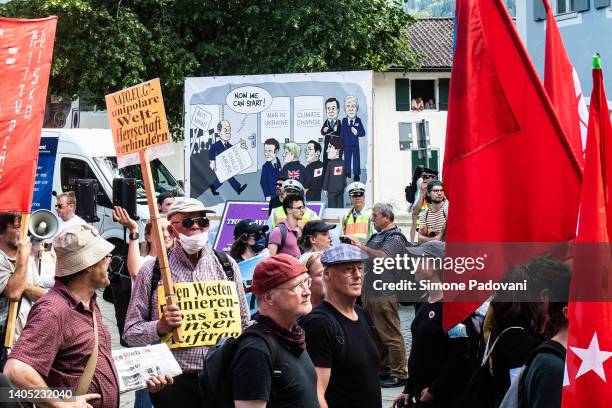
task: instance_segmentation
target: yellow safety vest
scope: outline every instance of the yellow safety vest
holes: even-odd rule
[[[274,209],[273,210],[272,224],[271,229],[276,227],[279,222],[286,220],[286,214],[282,206]],[[318,215],[313,211],[306,207],[303,218],[298,222],[298,226],[303,229],[305,223],[311,220],[319,220]]]
[[[351,236],[359,239],[363,242],[366,242],[371,236],[373,232],[371,220],[371,209],[363,210],[355,219],[353,215],[353,209],[352,207],[342,220],[343,235]]]

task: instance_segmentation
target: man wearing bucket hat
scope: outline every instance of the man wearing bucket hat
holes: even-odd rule
[[[317,378],[314,367],[306,348],[304,330],[295,322],[299,317],[309,313],[312,309],[309,290],[311,279],[305,266],[289,255],[279,254],[266,259],[257,265],[254,271],[251,289],[257,298],[259,313],[256,318],[258,327],[253,327],[272,334],[271,339],[276,345],[282,373],[277,379],[272,376],[273,361],[271,350],[260,336],[248,336],[241,340],[237,348],[231,367],[233,397],[236,407],[244,407],[287,406],[304,408],[319,407],[316,395]]]
[[[77,403],[65,403],[65,406],[85,406],[86,402],[94,407],[119,407],[119,385],[111,351],[111,338],[97,303],[96,290],[106,287],[110,283],[107,270],[110,262],[110,253],[114,246],[101,237],[95,228],[86,224],[69,226],[54,239],[54,246],[57,255],[56,284],[48,293],[36,302],[30,312],[28,321],[7,362],[5,373],[18,388],[66,387],[76,391]],[[147,380],[149,392],[156,392],[173,381],[171,377],[158,376]]]
[[[243,329],[249,325],[250,315],[238,266],[232,258],[224,254],[215,252],[208,243],[209,220],[206,215],[215,211],[204,207],[199,200],[191,198],[177,198],[166,216],[170,222],[169,233],[176,242],[175,247],[168,255],[169,268],[173,283],[181,283],[215,281],[232,281],[236,283],[237,295],[233,300],[240,308],[240,321]],[[157,288],[162,282],[154,279],[155,262],[150,262],[143,265],[133,285],[132,295],[126,318],[123,339],[132,346],[142,346],[159,342],[164,337],[182,324],[183,320],[178,305],[166,306],[160,317],[159,313]],[[192,346],[188,344],[183,344],[171,350],[183,372],[180,376],[175,377],[175,383],[161,392],[150,396],[155,408],[175,407],[178,400],[182,402],[182,407],[201,407],[203,403],[201,393],[197,381],[197,376],[208,350],[208,346]]]
[[[283,182],[283,194],[281,198],[281,206],[274,208],[271,212],[267,223],[271,230],[277,226],[280,222],[285,220],[287,216],[282,204],[285,198],[290,195],[304,195],[304,188],[298,180],[288,179]],[[301,228],[303,227],[305,223],[311,220],[318,220],[319,216],[313,211],[306,207],[302,219],[298,223]]]
[[[361,307],[356,305],[356,300],[360,296],[363,283],[364,263],[368,258],[367,254],[354,246],[346,243],[328,248],[321,257],[321,262],[324,266],[323,278],[326,289],[325,300],[307,316],[300,321],[306,332],[307,347],[317,373],[317,393],[320,407],[381,407],[381,395],[378,374],[380,360],[372,325],[369,318]]]

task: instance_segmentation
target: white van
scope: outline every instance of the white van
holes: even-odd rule
[[[57,150],[53,172],[51,210],[55,211],[56,196],[64,192],[74,190],[75,179],[97,179],[99,187],[97,197],[97,215],[101,220],[92,224],[98,229],[103,237],[113,243],[119,251],[124,246],[124,234],[123,227],[112,219],[112,202],[113,194],[112,189],[113,179],[118,177],[137,178],[137,206],[140,240],[144,237],[143,229],[144,221],[150,218],[146,200],[146,194],[139,164],[118,169],[112,134],[109,129],[42,129],[41,147],[50,138],[57,138]],[[158,158],[151,162],[152,177],[157,195],[162,192],[170,192],[177,196],[184,196],[184,190],[175,178]]]

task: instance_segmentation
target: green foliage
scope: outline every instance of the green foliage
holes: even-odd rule
[[[54,15],[59,16],[50,86],[52,94],[72,98],[78,95],[87,95],[88,102],[104,106],[104,95],[156,77],[160,78],[169,120],[174,134],[181,134],[184,78],[190,76],[206,76],[371,69],[381,72],[395,66],[407,68],[416,66],[416,57],[409,50],[405,29],[413,19],[399,7],[390,5],[387,0],[340,0],[336,1],[308,0],[112,0],[13,0],[0,6],[0,14],[9,17],[32,18]]]

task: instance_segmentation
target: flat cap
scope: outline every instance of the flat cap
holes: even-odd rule
[[[354,245],[341,243],[341,244],[328,248],[322,255],[320,261],[325,266],[336,264],[355,262],[365,262],[368,258],[366,253],[355,246]]]
[[[412,247],[407,247],[406,249],[409,254],[415,256],[422,256],[438,258],[444,258],[445,250],[445,243],[441,241],[437,240],[430,240],[418,246]]]

